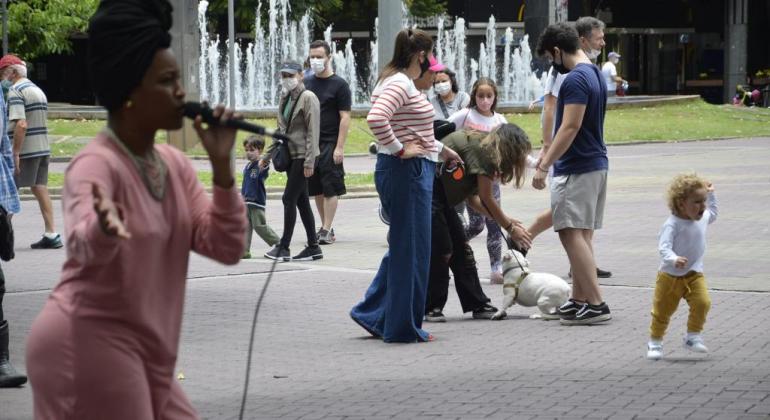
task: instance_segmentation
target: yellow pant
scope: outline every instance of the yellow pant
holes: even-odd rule
[[[687,326],[688,332],[695,333],[702,331],[711,303],[705,279],[702,273],[692,271],[683,276],[673,276],[664,272],[659,272],[657,277],[651,314],[652,318],[650,329],[650,338],[657,340],[662,340],[671,317],[676,310],[682,297],[686,300],[690,308]]]

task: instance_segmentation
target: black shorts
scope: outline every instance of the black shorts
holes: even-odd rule
[[[308,179],[308,191],[310,196],[315,196],[323,194],[324,197],[342,196],[346,193],[346,189],[344,181],[345,172],[342,164],[335,164],[333,158],[333,154],[336,144],[329,142],[324,142],[319,144],[320,154],[317,159],[313,176]]]

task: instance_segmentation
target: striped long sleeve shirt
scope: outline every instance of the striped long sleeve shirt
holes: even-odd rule
[[[431,153],[426,158],[432,161],[438,161],[438,155],[443,145],[435,140],[433,128],[434,111],[433,107],[427,99],[414,85],[412,81],[403,73],[399,72],[382,80],[375,88],[371,97],[372,107],[367,116],[367,122],[379,145],[379,153],[394,154],[400,151],[407,142],[418,142]]]

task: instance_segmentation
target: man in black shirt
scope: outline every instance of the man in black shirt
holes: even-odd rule
[[[334,74],[331,63],[331,48],[325,41],[317,40],[311,43],[309,49],[309,61],[313,74],[304,79],[305,87],[318,97],[321,109],[319,146],[320,154],[316,162],[316,170],[308,182],[309,195],[314,196],[321,220],[321,227],[318,232],[319,244],[332,244],[336,239],[332,226],[338,203],[338,197],[346,193],[343,163],[344,147],[350,123],[351,93],[348,83],[342,78]]]

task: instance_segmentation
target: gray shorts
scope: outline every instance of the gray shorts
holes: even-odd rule
[[[554,176],[550,184],[551,196],[551,206],[553,217],[553,229],[557,231],[568,228],[596,230],[602,227],[604,207],[606,198],[607,178],[607,170],[601,170],[586,173]]]
[[[28,187],[36,185],[47,185],[48,179],[49,156],[38,156],[40,157],[24,158],[20,159],[20,173],[14,176],[14,178],[17,188]]]

